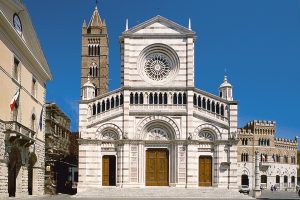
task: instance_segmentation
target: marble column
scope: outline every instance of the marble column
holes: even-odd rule
[[[259,152],[256,151],[255,154],[255,187],[253,191],[253,197],[256,198],[260,196],[261,196],[260,184],[259,177]]]

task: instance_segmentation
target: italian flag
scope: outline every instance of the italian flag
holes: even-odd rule
[[[19,96],[20,91],[18,90],[13,97],[10,103],[11,112],[12,111],[13,111],[16,104],[17,104]]]

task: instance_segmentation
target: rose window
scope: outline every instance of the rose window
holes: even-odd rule
[[[160,81],[166,78],[169,74],[171,70],[171,62],[167,56],[161,53],[153,53],[146,57],[146,60],[144,68],[145,74],[151,79],[156,81]]]

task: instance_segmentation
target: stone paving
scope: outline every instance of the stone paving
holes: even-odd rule
[[[192,189],[180,189],[176,188],[177,192],[182,194],[175,196],[171,196],[170,191],[164,192],[170,194],[162,194],[161,191],[159,192],[152,189],[147,191],[152,194],[146,198],[146,196],[142,197],[141,196],[137,197],[125,197],[127,196],[121,197],[117,197],[115,193],[109,192],[110,196],[103,197],[105,195],[99,196],[95,195],[95,194],[83,196],[73,195],[74,196],[62,194],[52,196],[46,195],[37,197],[37,196],[20,197],[12,198],[0,198],[1,199],[10,199],[8,200],[17,199],[40,200],[95,200],[99,199],[116,200],[157,200],[159,199],[178,200],[182,199],[195,200],[203,199],[208,200],[236,199],[252,199],[250,196],[241,194],[231,193],[225,190],[221,191],[220,189],[216,190],[204,190],[201,192],[202,196],[195,196],[195,191],[192,191]],[[278,191],[274,192],[268,191],[262,191],[262,195],[259,199],[300,199],[300,197],[294,192]],[[231,197],[228,196],[231,195]],[[196,193],[199,194],[201,193]]]
[[[264,191],[262,191],[262,195],[257,199],[300,199],[300,197],[298,196],[296,192],[279,191],[276,191],[272,192],[268,190]]]

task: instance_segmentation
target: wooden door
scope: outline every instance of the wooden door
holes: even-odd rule
[[[103,156],[102,161],[102,185],[105,186],[109,186],[109,156]]]
[[[115,186],[116,184],[116,157],[112,155],[103,156],[102,161],[102,186]]]
[[[212,157],[210,156],[200,156],[199,159],[199,186],[212,186]]]
[[[169,176],[169,169],[168,154],[168,150],[164,149],[148,149],[146,153],[146,186],[168,186],[169,184],[169,180],[168,182]]]

